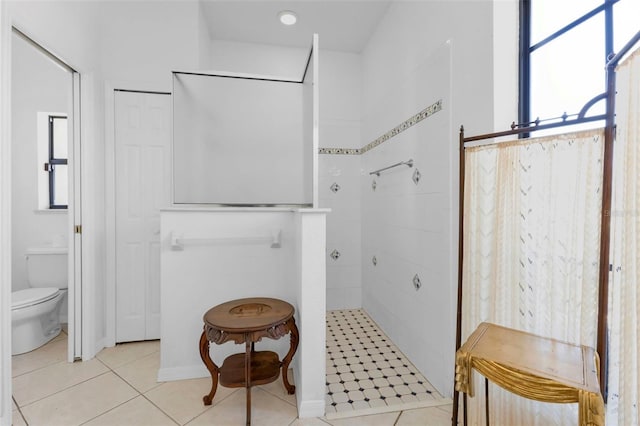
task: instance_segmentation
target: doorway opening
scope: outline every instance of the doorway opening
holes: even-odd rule
[[[11,294],[26,290],[58,289],[59,307],[48,317],[52,323],[59,322],[64,333],[68,334],[67,359],[70,363],[82,357],[81,272],[80,144],[80,75],[76,70],[17,28],[12,27],[11,46],[11,182]],[[25,332],[15,327],[12,317],[12,338],[15,347],[16,338]],[[49,334],[58,334],[57,324]],[[31,347],[26,344],[21,352],[27,351]],[[41,268],[51,268],[46,274]],[[52,337],[47,335],[42,340]]]

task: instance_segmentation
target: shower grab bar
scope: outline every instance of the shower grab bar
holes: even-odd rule
[[[374,174],[380,177],[380,173],[383,171],[403,165],[407,165],[409,167],[413,167],[413,159],[409,159],[409,160],[402,162],[397,163],[384,168],[378,169],[380,170],[373,171],[368,174],[372,175]]]
[[[281,230],[272,231],[270,236],[225,237],[197,238],[199,237],[190,238],[186,238],[182,235],[174,232],[170,232],[170,245],[173,250],[183,250],[185,245],[213,245],[236,244],[262,244],[269,243],[271,248],[281,248]]]

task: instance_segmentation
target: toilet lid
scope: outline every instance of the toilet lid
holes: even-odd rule
[[[57,288],[30,288],[28,289],[20,290],[12,293],[12,309],[20,308],[47,301],[57,296],[59,289]]]

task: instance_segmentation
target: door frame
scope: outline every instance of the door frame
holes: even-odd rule
[[[8,426],[12,424],[12,404],[11,325],[11,263],[11,165],[8,160],[6,166],[0,169],[0,253],[4,254],[0,256],[0,426]],[[10,158],[11,152],[11,131],[10,127],[11,115],[11,27],[7,11],[6,2],[0,1],[0,159]]]
[[[82,291],[82,231],[77,229],[77,225],[81,226],[82,222],[81,164],[82,160],[81,149],[81,74],[66,61],[55,54],[41,43],[35,40],[14,23],[10,28],[11,37],[9,41],[10,51],[12,47],[13,35],[21,38],[66,71],[72,79],[69,88],[69,100],[67,111],[70,123],[70,139],[68,160],[70,165],[68,172],[69,180],[69,197],[67,210],[68,262],[68,340],[67,359],[69,363],[82,358],[83,350],[82,344],[83,340],[82,313],[83,296]],[[11,126],[11,111],[9,111],[9,126]],[[11,256],[11,251],[2,254]],[[10,78],[9,85],[13,84]],[[12,193],[11,187],[8,193]],[[8,210],[11,217],[12,212]],[[7,162],[11,165],[11,161]]]
[[[153,83],[118,81],[105,81],[105,159],[106,165],[105,180],[106,236],[106,329],[105,346],[110,347],[116,345],[116,272],[116,192],[115,171],[116,167],[115,118],[115,91],[139,92],[153,94],[159,94],[172,96],[171,92],[158,87]]]
[[[68,212],[69,220],[69,273],[70,281],[68,296],[70,325],[69,330],[68,362],[82,357],[91,339],[87,339],[86,326],[82,328],[83,321],[82,306],[86,306],[86,295],[82,293],[83,272],[80,261],[88,254],[80,249],[80,245],[84,235],[75,233],[75,224],[81,225],[80,218],[83,191],[81,186],[82,176],[81,129],[83,134],[90,130],[80,116],[90,104],[88,101],[82,108],[81,97],[86,101],[86,93],[80,92],[80,82],[85,80],[87,76],[81,76],[77,69],[45,47],[47,44],[31,37],[27,31],[9,15],[5,2],[0,1],[0,156],[4,164],[0,172],[0,296],[0,366],[0,425],[10,425],[12,421],[12,396],[11,319],[12,265],[12,245],[11,230],[12,218],[11,139],[12,113],[11,108],[12,62],[11,58],[13,30],[15,28],[37,46],[71,71],[72,83],[70,90],[72,107],[68,112],[72,119],[72,131],[73,145],[69,151],[73,157],[73,171],[70,167],[70,188]]]

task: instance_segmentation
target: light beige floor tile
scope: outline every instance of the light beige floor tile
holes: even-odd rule
[[[157,376],[160,365],[160,352],[155,352],[151,354],[139,359],[123,365],[115,369],[114,372],[126,381],[137,390],[142,393],[146,392],[161,384],[157,380]]]
[[[116,425],[147,426],[176,426],[175,422],[141,395],[88,422],[84,426],[112,426]]]
[[[438,407],[428,407],[430,408],[425,408],[403,411],[400,416],[396,425],[401,426],[423,425],[438,426],[446,426],[451,425],[451,411],[448,412]]]
[[[17,410],[18,408],[18,407],[15,402],[15,400],[16,399],[12,398],[12,410]]]
[[[27,424],[18,410],[13,410],[12,413],[12,426],[27,426]]]
[[[67,335],[67,334],[62,331],[56,336],[56,337],[51,340],[51,342],[56,341],[62,340],[67,341],[68,336]]]
[[[78,425],[96,417],[135,397],[138,393],[121,379],[114,374],[109,372],[67,389],[22,408],[23,415],[30,426],[44,425],[49,426],[67,426]]]
[[[327,421],[319,418],[304,418],[302,419],[298,418],[293,421],[289,426],[327,426],[331,424]]]
[[[65,361],[55,364],[24,374],[13,379],[13,395],[18,405],[22,407],[31,403],[107,372],[108,368],[103,365],[100,361],[94,359],[89,361],[81,362],[69,363]]]
[[[53,364],[68,360],[67,359],[67,340],[59,340],[50,342],[36,350],[20,355],[16,355],[12,357],[12,377],[16,377],[22,374]]]
[[[268,384],[255,387],[265,391],[295,406],[297,406],[296,394],[290,395],[288,394],[282,380],[281,376],[276,380]],[[291,384],[295,384],[293,377],[293,371],[289,368],[288,375],[289,381]]]
[[[103,349],[97,356],[97,357],[110,368],[114,369],[130,362],[137,360],[160,350],[160,340],[155,340],[153,341],[134,342],[118,344],[113,347]]]
[[[341,419],[326,420],[333,426],[393,426],[398,418],[400,412],[392,412],[388,413],[356,417]]]
[[[287,425],[293,422],[297,417],[297,408],[278,398],[258,388],[252,388],[251,401],[252,410],[251,415],[251,424],[255,426],[268,425]],[[189,426],[220,425],[230,426],[237,425],[244,425],[246,421],[246,394],[244,389],[240,389],[230,396],[201,415],[188,424]]]
[[[238,390],[224,387],[218,386],[213,402],[212,406],[205,406],[202,399],[204,395],[208,394],[211,388],[211,378],[204,378],[200,379],[195,379],[166,382],[144,394],[148,399],[177,422],[183,425],[201,414],[205,411],[220,403],[231,394]]]

